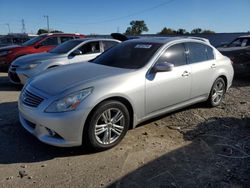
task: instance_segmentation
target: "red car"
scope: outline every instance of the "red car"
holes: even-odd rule
[[[29,54],[45,52],[50,50],[59,44],[64,42],[68,40],[79,38],[83,38],[86,36],[81,34],[76,34],[56,33],[51,33],[47,34],[43,34],[39,36],[29,40],[21,45],[22,46],[12,46],[4,47],[0,48],[0,70],[7,71],[12,61],[21,56]]]

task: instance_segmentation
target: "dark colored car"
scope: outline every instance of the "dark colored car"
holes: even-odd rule
[[[0,47],[3,47],[13,45],[20,45],[25,42],[37,36],[38,35],[31,35],[24,33],[12,33],[1,37],[0,40]]]
[[[72,39],[82,38],[86,37],[84,35],[80,34],[76,34],[56,33],[50,33],[48,34],[43,34],[27,41],[21,45],[19,45],[4,47],[0,48],[0,70],[5,71],[7,71],[12,61],[16,59],[21,56],[29,54],[37,53],[46,52],[50,50],[59,44]]]
[[[237,38],[227,45],[225,45],[217,49],[224,55],[228,57],[232,60],[235,73],[236,74],[240,74],[249,75],[250,73],[250,35],[246,36],[242,36]]]

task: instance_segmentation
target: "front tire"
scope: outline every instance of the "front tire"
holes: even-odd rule
[[[207,103],[208,101],[208,103],[211,107],[215,107],[221,104],[222,101],[224,97],[226,90],[226,86],[225,82],[223,78],[220,77],[216,79],[211,89],[209,97]]]
[[[86,126],[87,129],[85,129],[86,133],[85,135],[87,139],[87,144],[93,149],[98,151],[109,149],[113,147],[119,143],[123,138],[125,136],[128,129],[129,128],[130,118],[128,110],[124,104],[118,101],[106,101],[97,106],[91,115],[88,119],[89,123]]]

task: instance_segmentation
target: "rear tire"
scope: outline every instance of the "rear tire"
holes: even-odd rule
[[[130,119],[128,110],[124,104],[118,101],[111,100],[109,101],[105,101],[98,105],[95,109],[91,114],[90,118],[88,118],[85,131],[83,135],[86,136],[84,140],[89,147],[94,150],[99,151],[106,150],[111,148],[118,144],[123,138],[126,134],[129,127]]]
[[[209,97],[207,101],[208,103],[211,107],[215,107],[221,104],[222,101],[224,97],[226,90],[226,86],[225,82],[223,78],[220,77],[216,79],[211,89]]]

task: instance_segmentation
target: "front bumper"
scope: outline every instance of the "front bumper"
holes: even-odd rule
[[[27,81],[29,78],[30,77],[21,71],[17,71],[17,68],[12,66],[11,65],[8,72],[8,76],[10,81],[15,84],[20,84],[24,85]]]
[[[82,136],[84,124],[87,116],[88,109],[84,110],[82,109],[68,112],[56,113],[45,113],[43,109],[48,104],[48,100],[44,100],[37,108],[27,106],[22,103],[21,96],[18,103],[19,113],[19,118],[22,125],[25,129],[36,137],[41,141],[47,144],[55,146],[63,147],[67,147],[78,146],[82,145]]]

